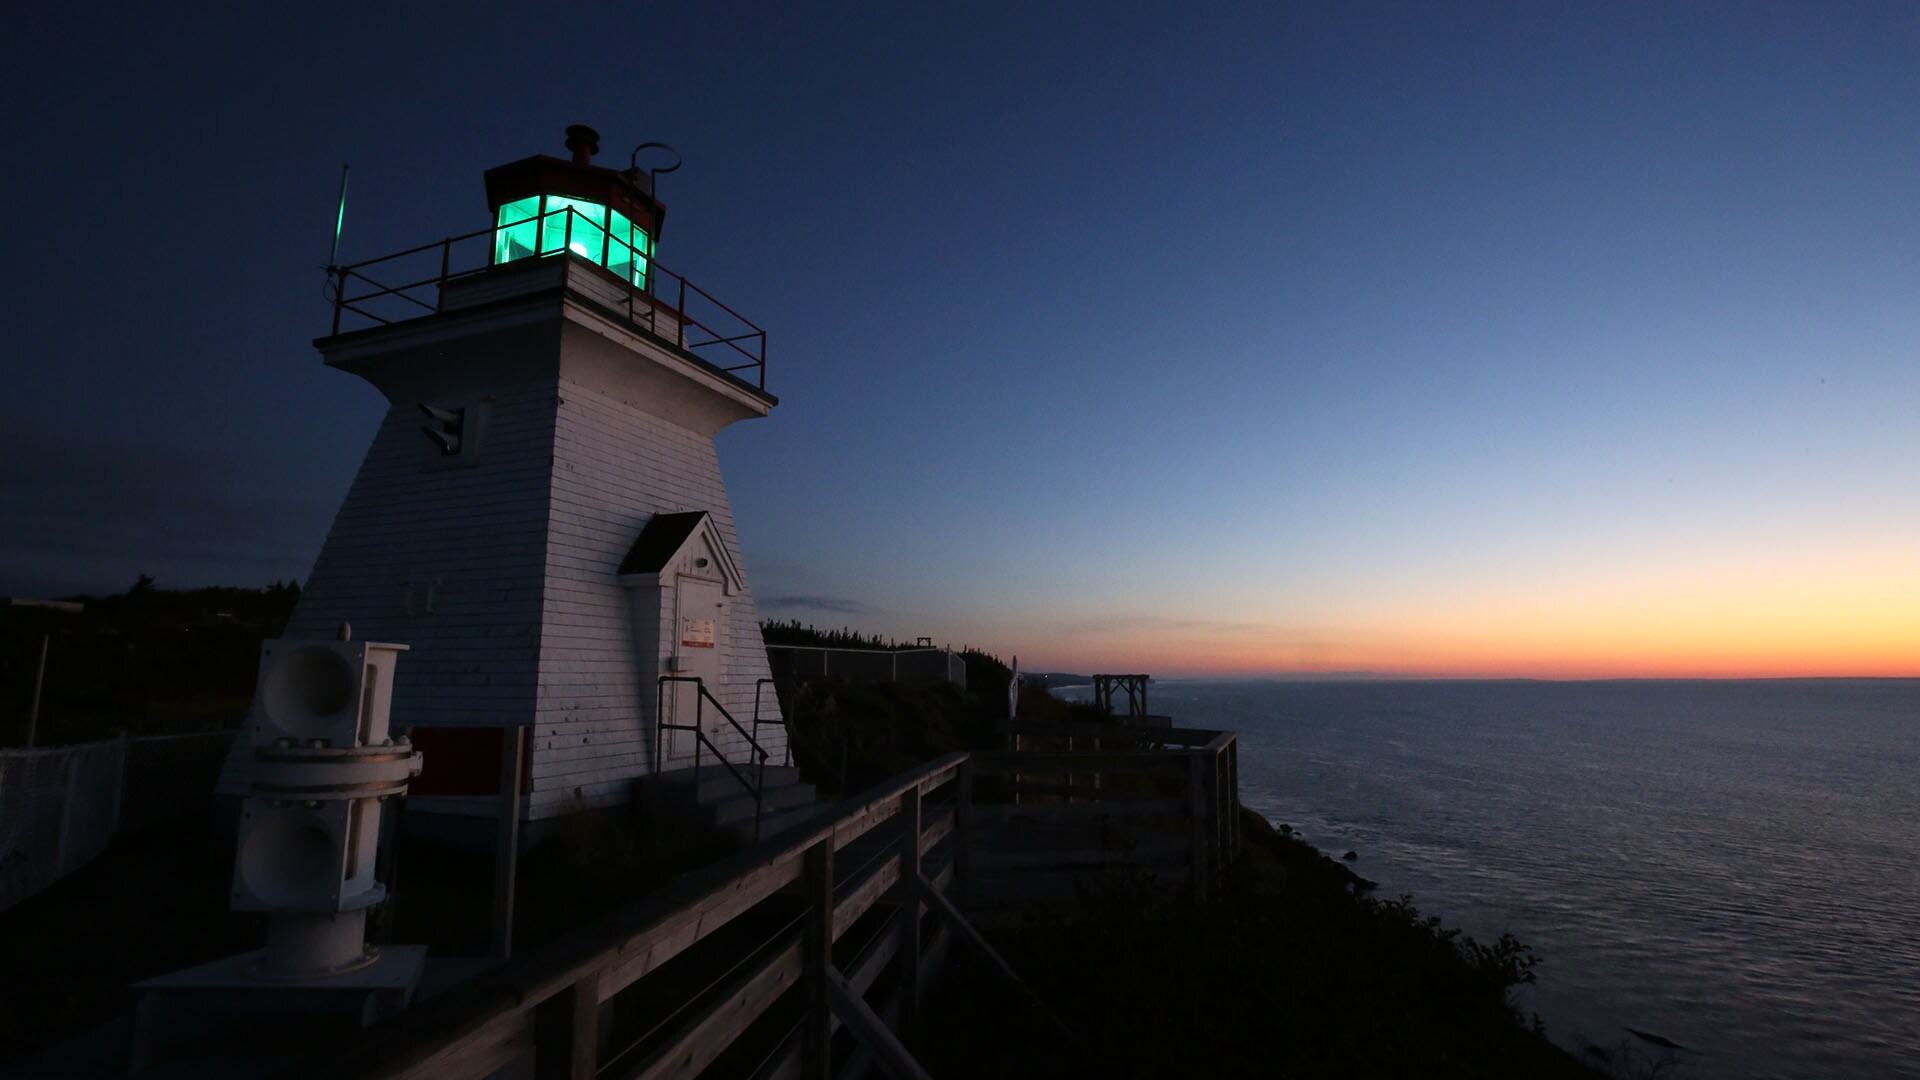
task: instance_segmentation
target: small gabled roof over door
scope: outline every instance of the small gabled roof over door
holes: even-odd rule
[[[744,587],[742,577],[709,511],[690,511],[656,514],[645,524],[617,570],[621,583],[631,585],[657,584],[663,578],[679,572],[719,579],[729,596]]]

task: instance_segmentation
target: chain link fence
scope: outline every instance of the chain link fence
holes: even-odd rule
[[[865,683],[897,682],[923,686],[944,682],[966,688],[966,669],[963,657],[946,649],[928,648],[890,650],[788,645],[766,645],[771,671],[776,678],[829,676]]]
[[[0,912],[38,892],[99,854],[109,844],[118,828],[129,740],[121,738],[65,747],[0,750]]]
[[[37,893],[101,854],[120,832],[166,825],[206,809],[221,762],[234,735],[231,730],[180,735],[112,739],[60,747],[0,749],[0,912]]]

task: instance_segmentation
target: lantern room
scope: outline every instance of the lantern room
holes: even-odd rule
[[[622,172],[590,163],[598,148],[598,133],[582,124],[566,129],[571,161],[540,154],[489,170],[484,179],[494,223],[491,261],[493,265],[568,252],[606,269],[638,289],[648,289],[653,255],[666,208],[653,196],[652,174],[635,167]]]

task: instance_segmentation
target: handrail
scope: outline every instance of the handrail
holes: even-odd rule
[[[1008,776],[1019,792],[1074,804],[1090,800],[1104,804],[1133,796],[1102,791],[1101,776],[1114,773],[1159,773],[1164,780],[1180,779],[1190,833],[1183,846],[1191,869],[1194,900],[1204,904],[1230,873],[1239,843],[1237,734],[1232,731],[1181,728],[1141,729],[1097,725],[1025,724],[1006,727],[1011,734],[1065,737],[1070,748],[1074,739],[1094,739],[1110,745],[1103,749],[1013,750],[979,754],[975,770],[983,774]],[[1064,782],[1056,782],[1053,774],[1064,774]]]
[[[780,891],[809,881],[809,870],[851,842],[894,820],[904,806],[919,807],[919,796],[959,780],[954,797],[964,809],[967,753],[952,753],[893,778],[840,805],[839,812],[679,878],[652,895],[608,915],[543,948],[525,954],[408,1010],[405,1023],[381,1025],[312,1055],[293,1057],[283,1075],[307,1078],[376,1075],[395,1078],[483,1077],[528,1054],[565,1063],[576,1050],[593,1058],[598,1006]],[[811,903],[828,908],[825,929],[833,937],[883,896],[884,890],[859,890],[837,895],[830,877]],[[919,852],[956,833],[942,826],[944,815],[919,819]],[[805,977],[821,978],[824,969],[809,969]],[[881,871],[899,875],[898,860]]]
[[[1002,726],[1002,733],[1013,735],[1088,737],[1155,744],[1163,746],[1200,748],[1232,732],[1188,728],[1148,728],[1119,725],[1107,722],[1090,722],[1041,724],[1022,721],[1016,721]]]
[[[765,390],[766,331],[717,298],[658,261],[651,252],[622,241],[576,209],[568,207],[527,219],[549,224],[557,215],[561,221],[561,246],[511,263],[564,255],[592,266],[627,289],[627,320],[664,339],[653,317],[654,309],[664,309],[673,315],[672,344],[689,352],[718,345],[736,352],[743,362],[731,365],[711,364],[715,370],[730,374],[753,369],[757,377],[740,379]],[[326,267],[333,311],[331,333],[338,335],[348,314],[378,325],[389,325],[418,315],[390,317],[371,309],[372,302],[396,297],[429,313],[443,311],[446,285],[510,263],[494,263],[492,241],[500,227],[489,227],[350,264]],[[599,260],[572,250],[577,216],[583,228],[597,232],[603,237]],[[645,265],[643,281],[638,284],[606,267],[623,256],[631,265]],[[703,303],[704,318],[688,313],[688,292]],[[679,303],[673,304],[658,285],[672,282]],[[707,340],[689,340],[689,329],[705,333]],[[436,292],[431,303],[419,296],[431,288]],[[635,313],[636,296],[649,310]],[[372,288],[353,292],[356,280]],[[439,258],[431,263],[423,257],[437,250]],[[398,278],[400,285],[380,280]]]
[[[758,742],[705,687],[703,680],[698,677],[693,677],[698,691],[704,701],[711,701],[722,716],[737,733],[748,740],[753,750],[764,760],[768,753]],[[668,676],[667,678],[688,678],[682,677]]]
[[[765,769],[768,752],[730,713],[707,689],[702,678],[697,676],[664,675],[659,678],[658,713],[655,762],[661,761],[658,733],[670,730],[691,730],[696,736],[694,772],[697,784],[701,769],[700,747],[703,745],[712,750],[716,758],[753,798],[755,803],[754,830],[755,840],[759,837],[764,805]],[[718,747],[707,737],[702,724],[705,703],[710,701],[719,713],[748,744],[751,765],[757,757],[758,771],[757,782],[751,782],[723,755]],[[694,725],[688,725],[671,722],[665,704],[665,688],[670,683],[693,683],[697,692]]]
[[[756,680],[755,688],[754,711],[752,722],[754,739],[757,743],[757,737],[761,723],[761,693],[768,684],[775,684],[773,677],[762,677]],[[783,766],[790,766],[792,762],[791,747],[792,729],[786,718],[784,708],[777,714],[779,719],[768,723],[777,722],[785,734],[783,742],[784,753],[783,758]],[[775,701],[778,701],[777,689]]]
[[[945,939],[969,948],[1043,1021],[1051,1011],[977,932],[992,904],[976,909],[969,900],[978,875],[1028,868],[1050,878],[1076,865],[1070,846],[1051,867],[1031,861],[1049,850],[994,850],[993,837],[1009,821],[1059,813],[1042,827],[1094,819],[1071,803],[1010,806],[983,830],[973,788],[982,766],[1019,756],[953,753],[890,779],[804,825],[669,883],[654,894],[408,1009],[403,1019],[286,1059],[294,1077],[380,1076],[396,1080],[467,1080],[510,1069],[532,1075],[691,1074],[703,1069],[790,992],[799,994],[801,1021],[785,1030],[768,1061],[798,1055],[804,1073],[823,1076],[835,1026],[849,1030],[861,1052],[910,1076],[916,1065],[898,1041],[911,1038],[921,1011],[918,989],[945,966],[939,960]],[[1131,827],[1144,835],[1185,845],[1196,901],[1204,903],[1231,862],[1236,840],[1232,733],[1215,733],[1202,748],[1132,754],[1135,761],[1187,758],[1189,797],[1149,799],[1142,813],[1158,815],[1169,805],[1191,817],[1190,828],[1169,833],[1158,816]],[[696,1004],[624,1031],[604,1004],[737,921],[780,893],[795,902],[767,932],[746,936],[747,958],[737,964],[718,956]],[[856,926],[870,926],[875,903],[895,905],[888,949],[863,949],[841,939]],[[900,1013],[899,1026],[889,1028],[862,998],[890,992]],[[861,860],[872,848],[850,844],[881,839],[891,848]],[[877,982],[895,956],[893,984]],[[945,845],[946,858],[922,861]]]
[[[793,765],[793,748],[796,742],[807,750],[817,762],[825,777],[830,777],[833,781],[835,791],[844,791],[847,783],[848,773],[845,758],[845,738],[843,733],[842,742],[843,751],[839,769],[834,769],[830,755],[823,741],[817,741],[792,724],[783,707],[779,723],[785,735],[785,764]],[[774,684],[777,688],[779,679],[771,677],[759,679],[759,684]],[[757,683],[756,690],[756,715],[757,719],[759,687]]]

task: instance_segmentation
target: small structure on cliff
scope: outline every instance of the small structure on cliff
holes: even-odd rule
[[[1092,676],[1094,704],[1121,724],[1132,727],[1166,727],[1171,725],[1171,717],[1150,714],[1147,702],[1147,694],[1150,676],[1145,674],[1096,674]],[[1124,714],[1117,712],[1116,695],[1123,696],[1126,706]]]

